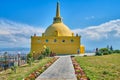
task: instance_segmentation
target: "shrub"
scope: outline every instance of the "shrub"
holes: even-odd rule
[[[15,65],[11,67],[11,70],[15,72],[13,73],[16,73],[17,65],[16,67]]]
[[[51,55],[50,54],[50,49],[48,48],[45,49],[46,55],[47,56]]]
[[[44,58],[44,55],[42,53],[38,58],[38,60],[40,60]]]
[[[31,52],[27,54],[27,61],[29,58],[33,58],[33,54]]]
[[[98,50],[98,49],[97,47],[96,54],[97,55],[106,55],[114,53],[120,53],[120,50],[116,49],[118,50],[113,50],[112,46],[111,49],[107,48],[102,48]]]
[[[84,55],[84,57],[87,57],[87,55]]]
[[[109,50],[108,48],[102,48],[98,51],[100,52],[104,55],[112,54],[113,52],[113,50]]]
[[[33,60],[33,58],[28,58],[27,62],[31,67]]]
[[[45,57],[50,55],[50,50],[47,46],[47,49],[46,47],[43,53],[42,51],[43,56]]]
[[[111,54],[114,52],[111,50],[109,50],[108,53]]]
[[[103,53],[104,52],[108,52],[108,48],[102,48],[98,50]]]
[[[18,66],[18,65],[19,64],[15,63],[14,64],[11,68],[12,72],[13,70],[15,74]]]
[[[120,50],[116,49],[118,50],[114,50],[113,53],[120,53]]]
[[[105,75],[110,73],[108,71],[105,71],[101,72]]]
[[[30,52],[31,53],[27,54],[27,62],[30,66],[32,64],[33,60],[33,54]]]
[[[108,51],[104,51],[103,53],[102,51],[103,55],[108,55],[110,53]]]
[[[98,56],[104,55],[99,51],[97,52],[96,53],[95,55]]]

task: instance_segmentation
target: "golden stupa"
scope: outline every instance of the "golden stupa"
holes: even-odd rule
[[[60,6],[58,2],[57,1],[56,15],[53,20],[53,24],[52,24],[46,29],[45,33],[42,34],[42,36],[35,36],[37,35],[31,36],[31,52],[36,53],[36,54],[39,53],[44,50],[44,47],[48,47],[51,51],[57,54],[75,54],[79,53],[83,54],[85,52],[85,48],[82,44],[81,46],[81,42],[80,40],[81,36],[76,35],[76,37],[74,34],[62,21],[60,14]]]

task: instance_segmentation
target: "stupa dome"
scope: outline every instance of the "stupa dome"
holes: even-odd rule
[[[44,35],[47,36],[56,36],[57,33],[58,35],[59,36],[72,36],[72,32],[70,30],[65,24],[61,23],[55,23],[51,25],[46,29],[46,30]]]
[[[46,30],[44,34],[44,36],[72,36],[73,34],[69,28],[63,23],[61,18],[60,15],[59,3],[57,3],[56,16],[55,18],[54,16],[54,19],[53,24],[49,26]]]

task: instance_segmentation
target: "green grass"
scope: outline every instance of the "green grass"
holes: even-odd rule
[[[51,58],[46,58],[39,61],[34,61],[36,62],[32,63],[32,66],[31,66],[27,64],[23,66],[21,66],[17,68],[17,72],[15,73],[10,70],[12,69],[8,69],[7,71],[0,72],[0,80],[21,80],[29,75],[30,73],[39,68],[39,67],[44,65],[51,60],[53,59]]]
[[[120,54],[110,54],[112,55],[97,56],[80,57],[75,57],[75,58],[80,65],[83,69],[87,75],[91,80],[120,80]]]

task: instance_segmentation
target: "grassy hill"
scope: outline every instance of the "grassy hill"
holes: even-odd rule
[[[75,57],[75,58],[80,65],[83,69],[87,75],[91,80],[120,80],[120,54],[110,54],[112,55],[97,56],[80,57]]]
[[[31,73],[40,67],[44,65],[48,62],[52,60],[52,58],[45,58],[43,59],[39,61],[39,60],[34,62],[34,64],[33,62],[31,66],[27,64],[26,64],[22,66],[18,67],[16,72],[15,74],[12,70],[11,72],[11,69],[9,69],[5,71],[0,72],[0,80],[21,80],[26,77]]]

